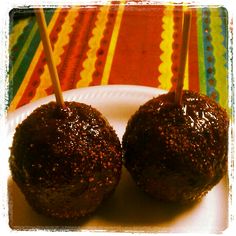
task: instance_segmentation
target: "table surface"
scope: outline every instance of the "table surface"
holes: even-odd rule
[[[99,6],[76,6],[68,8],[52,8],[44,9],[53,50],[55,63],[57,67],[61,85],[63,91],[78,88],[97,85],[118,84],[141,85],[155,87],[166,90],[173,90],[176,84],[179,61],[183,12],[186,7],[173,5],[127,5],[123,0],[115,4]],[[207,95],[220,103],[223,107],[227,108],[229,92],[228,59],[228,21],[227,10],[222,7],[193,7],[190,35],[190,41],[184,83],[184,88],[200,92]],[[10,39],[9,53],[10,57],[8,103],[10,112],[22,106],[53,93],[53,91],[35,16],[33,10],[29,9],[13,9],[10,14]]]

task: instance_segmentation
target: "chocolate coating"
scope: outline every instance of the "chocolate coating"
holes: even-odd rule
[[[123,137],[124,163],[126,167],[132,176],[138,187],[149,194],[161,200],[186,203],[194,201],[199,199],[209,191],[213,186],[219,182],[227,170],[228,129],[229,122],[226,111],[219,106],[216,102],[205,96],[191,91],[183,91],[182,105],[179,106],[174,104],[174,91],[152,99],[140,107],[138,111],[130,118]]]
[[[119,140],[114,130],[97,110],[83,103],[69,102],[65,102],[66,107],[62,109],[53,101],[34,110],[16,129],[14,136],[9,163],[13,179],[21,189],[30,205],[37,211],[48,216],[65,219],[70,218],[79,218],[93,212],[109,194],[113,192],[120,179],[122,163],[122,152]]]

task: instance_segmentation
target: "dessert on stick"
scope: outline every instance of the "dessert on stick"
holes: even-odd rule
[[[142,190],[152,196],[160,200],[171,202],[188,203],[201,199],[212,187],[216,185],[227,172],[228,127],[229,123],[228,117],[226,111],[215,102],[206,96],[192,91],[183,90],[183,82],[191,18],[191,13],[185,11],[182,35],[183,40],[181,52],[181,61],[179,67],[179,76],[176,90],[152,99],[144,104],[139,109],[129,120],[123,137],[124,165],[130,173],[137,186]]]
[[[89,214],[96,210],[100,205],[115,189],[120,179],[122,163],[122,152],[120,142],[115,132],[108,122],[99,111],[88,105],[77,102],[64,102],[55,65],[53,61],[52,51],[44,17],[43,9],[37,9],[35,12],[37,19],[56,98],[56,102],[51,102],[41,106],[35,110],[20,124],[17,127],[14,135],[9,162],[13,179],[20,188],[29,204],[38,212],[53,217],[63,219],[76,219]]]

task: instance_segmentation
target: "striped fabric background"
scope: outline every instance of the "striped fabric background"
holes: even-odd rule
[[[181,28],[184,6],[168,5],[125,5],[125,0],[113,4],[102,6],[80,6],[68,8],[44,9],[54,53],[55,62],[57,67],[63,91],[75,88],[98,85],[119,84],[144,85],[172,91],[176,85],[181,37]],[[201,92],[213,98],[227,109],[228,99],[228,21],[227,10],[222,7],[205,7],[203,8],[192,8],[192,20],[190,36],[190,44],[185,75],[184,88]],[[10,38],[9,101],[9,111],[13,111],[21,106],[53,93],[49,75],[35,17],[33,14],[20,19],[14,18],[14,11],[10,14],[11,20]]]

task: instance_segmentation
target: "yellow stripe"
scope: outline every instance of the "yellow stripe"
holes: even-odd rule
[[[189,54],[188,52],[190,51],[187,51],[186,62],[184,77],[184,82],[183,89],[189,89],[189,79],[192,79],[190,78],[189,77],[189,62],[188,64],[189,58]],[[183,14],[184,12],[184,11],[188,10],[188,5],[187,7],[186,3],[183,3]]]
[[[210,10],[211,14],[211,20],[210,24],[212,40],[213,51],[215,60],[215,72],[214,76],[216,81],[216,89],[219,93],[220,94],[219,98],[219,102],[223,107],[228,108],[227,100],[228,94],[227,70],[225,66],[226,65],[226,61],[225,57],[226,49],[223,45],[224,38],[222,34],[222,26],[221,28],[222,23],[218,8],[216,9],[211,8]]]
[[[22,49],[19,54],[17,59],[10,72],[10,79],[13,79],[14,78],[17,71],[22,62],[23,59],[29,47],[31,42],[35,35],[37,31],[37,27],[36,24],[34,24],[32,30],[31,30],[29,35],[28,36],[26,42],[25,40],[23,47],[22,45]]]
[[[101,83],[103,85],[107,85],[108,83],[109,78],[113,59],[117,41],[119,31],[123,14],[126,0],[121,0],[118,9],[115,23],[111,39],[109,47],[105,65]]]
[[[14,98],[10,105],[9,110],[10,111],[12,111],[16,109],[16,107],[20,100],[30,80],[30,79],[35,67],[37,64],[42,51],[43,50],[42,43],[40,43],[38,47],[30,65],[26,73],[25,77]],[[59,10],[56,10],[48,26],[49,33],[51,31],[54,25],[59,13]]]
[[[61,55],[63,54],[64,50],[64,46],[68,44],[70,39],[69,36],[73,29],[72,27],[75,22],[76,17],[78,16],[79,12],[74,10],[69,10],[61,29],[60,33],[58,35],[58,39],[54,46],[54,50],[53,52],[55,65],[58,66],[61,62]],[[31,101],[31,102],[43,97],[47,96],[46,89],[51,86],[51,81],[49,71],[47,66],[46,66],[43,73],[40,78],[40,84],[37,89],[34,97]]]
[[[29,23],[29,19],[28,18],[26,19],[22,19],[19,25],[19,22],[14,26],[10,35],[9,40],[9,51],[11,51],[15,44],[16,44],[19,37],[22,33],[24,29],[28,24]]]
[[[92,35],[93,35],[90,39],[88,43],[89,49],[87,53],[87,57],[83,63],[83,69],[80,74],[81,78],[82,79],[77,82],[76,87],[82,87],[89,86],[89,85],[92,81],[92,74],[94,73],[95,69],[95,64],[97,57],[97,52],[100,47],[100,42],[103,37],[103,33],[106,27],[107,18],[109,10],[108,6],[101,6],[100,11],[97,16],[97,21],[96,19],[94,30],[93,28]]]
[[[160,58],[162,62],[159,66],[159,71],[161,75],[159,77],[160,86],[158,86],[162,89],[168,90],[172,87],[171,79],[173,75],[171,68],[172,64],[171,55],[172,57],[172,45],[174,40],[173,38],[174,28],[173,13],[174,5],[170,5],[165,7],[163,21],[163,31],[161,35],[162,41],[160,45],[160,48],[163,52],[160,57]]]
[[[186,64],[184,76],[184,82],[183,89],[188,89],[189,87],[189,79],[192,79],[190,78],[189,77],[189,72],[188,74],[189,70],[188,66],[189,68],[188,57],[189,53],[187,53],[186,62]]]
[[[169,90],[172,86],[171,79],[173,75],[172,68],[171,70],[172,65],[172,61],[171,57],[173,52],[172,45],[174,41],[173,37],[174,31],[174,26],[173,13],[174,7],[173,5],[169,5],[165,7],[163,21],[163,31],[161,35],[162,39],[162,43],[161,41],[160,47],[163,52],[160,57],[160,58],[162,62],[158,68],[161,75],[159,76],[159,80],[160,84],[159,88],[166,90]],[[186,64],[184,76],[184,89],[188,89],[188,53],[186,59]],[[183,6],[183,10],[185,10],[187,6]]]

